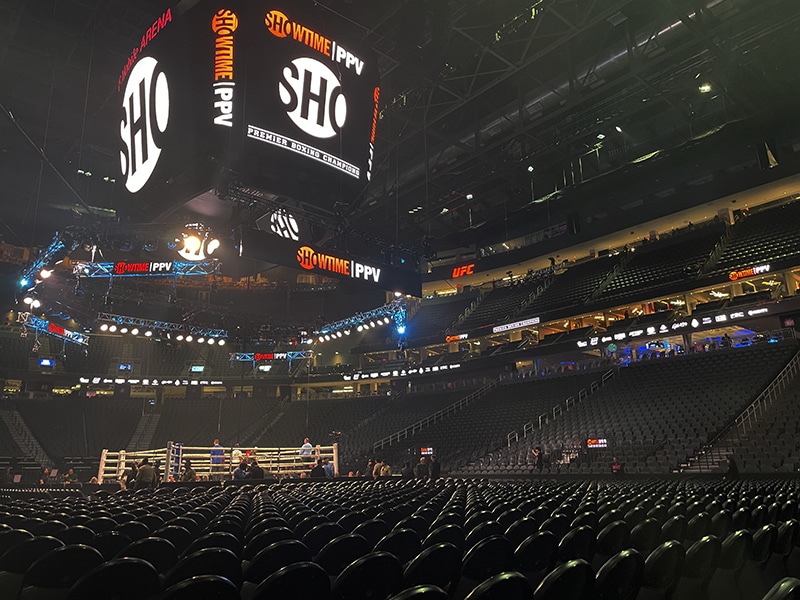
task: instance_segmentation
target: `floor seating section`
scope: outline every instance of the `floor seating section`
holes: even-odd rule
[[[220,487],[163,487],[157,490],[64,497],[3,494],[0,509],[0,597],[77,599],[112,594],[119,598],[228,598],[235,600],[310,598],[325,600],[352,598],[388,599],[605,599],[668,598],[694,600],[789,598],[800,570],[799,484],[793,479],[659,481],[608,478],[591,481],[557,481],[545,478],[516,482],[461,479],[300,482]]]

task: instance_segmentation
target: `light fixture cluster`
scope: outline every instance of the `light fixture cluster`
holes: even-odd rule
[[[361,332],[368,331],[395,322],[396,330],[399,335],[404,335],[406,330],[406,312],[405,299],[401,296],[397,296],[394,300],[383,306],[364,313],[358,313],[348,318],[325,325],[316,332],[318,344],[341,338],[345,336],[351,335],[352,331]]]
[[[228,334],[226,330],[192,326],[176,323],[143,319],[106,313],[99,313],[98,318],[98,330],[103,333],[130,335],[135,337],[140,336],[151,338],[173,340],[181,342],[225,346]]]

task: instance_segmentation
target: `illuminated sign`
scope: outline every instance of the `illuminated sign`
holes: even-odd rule
[[[163,145],[162,137],[168,126],[170,111],[169,87],[166,75],[154,57],[144,57],[137,61],[130,73],[123,95],[122,106],[123,114],[120,124],[120,134],[124,147],[120,155],[121,172],[125,179],[125,188],[132,193],[140,191],[150,179],[158,163]]]
[[[303,246],[297,252],[297,261],[303,269],[310,270],[317,269],[376,283],[380,283],[381,272],[381,268],[357,262],[353,260],[344,258],[337,257],[318,252],[308,246]]]
[[[469,275],[473,275],[475,271],[475,263],[470,263],[470,264],[454,267],[452,273],[452,278],[458,278],[463,277]]]
[[[174,263],[170,261],[166,262],[126,262],[120,261],[115,263],[114,262],[113,273],[115,275],[148,274],[172,274]]]
[[[281,238],[271,233],[248,228],[244,228],[241,233],[241,248],[243,257],[282,265],[336,278],[365,283],[390,291],[420,297],[421,293],[421,275],[416,271],[401,269],[387,265],[382,266],[337,253],[333,253],[313,246]]]
[[[299,241],[300,228],[297,221],[294,216],[284,210],[277,210],[270,214],[269,219],[270,227],[270,231],[283,238],[295,241]]]
[[[583,348],[588,347],[589,343],[586,341],[578,341],[577,343],[577,347],[579,348]]]
[[[276,353],[256,353],[253,355],[253,359],[255,362],[266,361],[281,360],[285,360],[288,358],[288,354],[285,352],[278,352]]]
[[[769,312],[769,308],[763,307],[765,308],[752,309],[747,311],[748,316],[755,316],[759,315],[766,314]]]
[[[51,358],[40,358],[38,362],[40,367],[54,367],[55,365],[55,361]]]
[[[735,281],[739,279],[753,276],[769,272],[770,268],[769,264],[764,265],[760,265],[741,270],[731,271],[728,276],[731,281]]]
[[[118,80],[117,90],[120,91],[123,83],[137,59],[147,46],[172,20],[172,16],[171,9],[167,9],[142,35],[140,45],[133,48]]]
[[[214,98],[213,107],[213,121],[216,126],[233,127],[234,90],[235,86],[234,75],[234,33],[239,25],[238,16],[229,9],[219,9],[212,18],[211,28],[216,37],[215,41],[214,62],[213,91]]]
[[[504,325],[498,326],[493,327],[493,333],[499,333],[511,330],[532,326],[537,324],[541,321],[539,317],[532,318]]]
[[[456,342],[468,339],[468,334],[464,333],[463,334],[455,335],[450,335],[445,338],[446,343],[449,343]]]
[[[589,438],[586,442],[586,448],[607,448],[608,444],[607,439],[603,438],[596,439],[594,438]]]

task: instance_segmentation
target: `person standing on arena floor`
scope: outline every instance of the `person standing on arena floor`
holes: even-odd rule
[[[247,479],[264,479],[265,475],[263,469],[259,466],[257,458],[253,457],[251,460],[247,475]]]
[[[335,473],[334,465],[330,462],[328,458],[324,458],[322,464],[323,469],[325,473],[327,479],[334,479]]]
[[[318,459],[316,464],[311,470],[309,476],[314,479],[325,479],[326,475],[324,469],[322,465],[322,459]]]
[[[441,472],[441,463],[437,459],[435,455],[431,455],[431,461],[429,466],[429,470],[430,478],[433,481],[437,480],[440,476]]]
[[[137,473],[137,466],[135,461],[129,461],[129,465],[127,469],[123,472],[121,477],[120,482],[122,488],[128,490],[132,490],[135,488],[135,484]]]
[[[211,480],[218,480],[220,477],[220,473],[222,469],[223,462],[224,450],[220,444],[219,439],[214,439],[213,447],[210,452],[211,468]]]
[[[236,442],[231,452],[231,463],[230,470],[233,471],[237,468],[241,461],[243,455],[242,451],[238,442]]]
[[[384,459],[380,458],[381,459],[376,459],[375,463],[374,463],[372,471],[372,476],[374,480],[380,477],[381,470],[384,464]]]
[[[312,454],[313,447],[308,437],[306,437],[301,447],[300,455],[304,456],[308,456]]]
[[[192,467],[190,459],[185,459],[185,468],[183,473],[181,477],[181,482],[192,482],[196,481],[196,473]]]
[[[419,462],[416,466],[414,470],[415,476],[418,479],[427,479],[429,476],[429,468],[425,456],[421,456]]]
[[[157,485],[155,470],[151,464],[150,466],[148,456],[142,459],[136,475],[135,488],[137,491],[141,489],[154,489]]]
[[[246,460],[242,459],[239,464],[237,468],[233,471],[233,480],[242,480],[247,479],[248,475],[248,466]]]

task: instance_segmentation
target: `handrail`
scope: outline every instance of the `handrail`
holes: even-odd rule
[[[602,375],[600,386],[596,382],[592,382],[588,394],[585,388],[581,389],[578,393],[578,402],[582,402],[596,391],[607,381],[615,375],[615,370],[611,369]],[[542,429],[545,424],[549,423],[549,415],[552,414],[554,419],[562,413],[561,404],[555,406],[547,413],[538,416],[537,420],[538,424],[538,429]],[[535,426],[533,420],[523,424],[523,438],[534,432]],[[563,403],[567,412],[575,402],[574,396],[569,396]]]
[[[705,460],[707,468],[709,459],[713,457],[713,451],[720,441],[734,431],[737,438],[740,434],[739,428],[741,427],[741,434],[745,434],[749,426],[752,430],[752,426],[765,411],[768,400],[770,407],[782,392],[794,379],[800,372],[800,351],[798,351],[781,371],[757,397],[740,413],[724,427],[701,450],[700,454]],[[702,470],[702,462],[696,454],[697,466]]]
[[[498,385],[499,379],[494,379],[482,387],[452,404],[416,422],[411,425],[388,436],[374,443],[373,448],[376,450],[409,437],[428,425],[433,424],[456,412],[474,400],[484,396]]]

